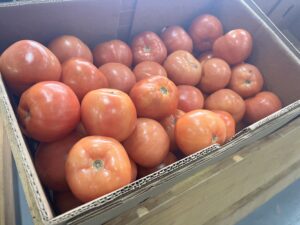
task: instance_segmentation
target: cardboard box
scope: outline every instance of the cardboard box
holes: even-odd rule
[[[266,89],[273,91],[279,95],[285,107],[281,110],[241,131],[234,140],[222,146],[215,145],[181,160],[163,169],[114,192],[58,216],[54,215],[43,188],[40,183],[32,162],[31,154],[21,133],[9,97],[2,80],[0,80],[1,102],[2,115],[5,115],[6,130],[10,141],[11,147],[28,201],[38,209],[38,215],[32,214],[41,219],[40,223],[49,224],[82,223],[88,219],[93,224],[100,224],[107,221],[148,198],[158,194],[195,173],[201,169],[235,152],[252,142],[271,133],[300,115],[300,94],[299,90],[300,78],[300,66],[299,53],[257,6],[250,0],[224,0],[220,1],[208,0],[147,0],[66,0],[48,1],[23,2],[0,4],[0,25],[1,29],[0,42],[0,51],[4,49],[10,44],[21,39],[33,39],[46,44],[54,37],[64,34],[71,34],[77,36],[92,47],[102,41],[114,38],[120,38],[129,41],[132,36],[142,31],[148,30],[159,32],[163,26],[178,24],[187,27],[193,18],[205,12],[213,14],[220,18],[226,31],[235,28],[244,28],[252,33],[254,40],[253,52],[248,61],[258,67],[264,76]]]

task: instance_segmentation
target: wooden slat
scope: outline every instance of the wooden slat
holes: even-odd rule
[[[137,207],[123,214],[107,223],[107,225],[126,224],[134,225],[166,224],[178,225],[181,224],[194,225],[204,224],[208,225],[215,224],[224,224],[228,225],[233,224],[262,204],[284,188],[300,177],[300,141],[299,137],[300,131],[300,117],[286,126],[270,135],[252,144],[241,150],[238,154],[223,160],[205,169],[193,176],[171,188],[170,190],[146,201],[142,203]]]

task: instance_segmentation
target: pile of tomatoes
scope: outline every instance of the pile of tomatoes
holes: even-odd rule
[[[56,38],[46,47],[39,43],[31,40],[22,40],[13,44],[4,51],[0,59],[0,71],[10,91],[20,97],[17,113],[21,129],[25,135],[40,142],[34,156],[34,163],[42,184],[53,191],[55,203],[62,212],[111,192],[176,161],[180,157],[192,154],[216,143],[221,145],[232,138],[236,131],[236,126],[243,120],[249,124],[257,121],[281,108],[281,101],[274,93],[263,91],[263,77],[258,68],[244,61],[251,55],[253,43],[251,34],[243,29],[235,29],[224,34],[221,22],[213,15],[206,14],[195,18],[187,31],[180,26],[171,26],[163,28],[160,36],[150,31],[142,32],[134,37],[130,46],[121,40],[111,40],[97,45],[92,52],[82,41],[75,37],[67,35]]]

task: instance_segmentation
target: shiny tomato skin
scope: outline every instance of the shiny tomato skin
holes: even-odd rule
[[[234,119],[231,114],[225,111],[217,110],[211,110],[215,113],[223,120],[226,126],[226,136],[225,141],[227,141],[229,140],[235,135],[236,131],[236,124]]]
[[[107,63],[103,65],[98,69],[105,75],[106,79],[107,78],[109,85],[110,88],[117,89],[127,93],[129,93],[131,89],[136,82],[136,78],[134,74],[129,67],[126,66],[120,63]]]
[[[282,107],[282,103],[280,99],[275,93],[268,91],[262,91],[264,92],[260,92],[253,97],[245,100],[246,106],[245,121],[250,124],[256,122],[261,119],[281,109]]]
[[[170,141],[170,151],[174,152],[175,151],[179,148],[178,147],[176,143],[175,136],[175,126],[178,119],[185,114],[185,112],[181,110],[177,109],[174,113],[164,118],[160,121],[161,125],[163,126],[169,137]]]
[[[74,196],[70,190],[66,190],[68,191],[56,192],[53,193],[54,204],[59,213],[61,214],[73,209],[83,204]]]
[[[229,88],[233,90],[243,97],[244,98],[250,97],[256,94],[262,90],[264,81],[262,76],[259,70],[256,66],[249,64],[244,63],[242,64],[236,65],[232,70],[232,74],[231,79],[229,84]]]
[[[168,74],[168,78],[173,81],[176,85],[195,85],[200,82],[202,69],[200,62],[190,53],[186,51],[182,50],[178,50],[169,55],[163,64]]]
[[[121,91],[114,89],[99,89],[89,92],[83,99],[81,105],[81,120],[86,130],[89,135],[97,135],[106,136],[114,138],[119,141],[125,140],[133,131],[135,127],[137,116],[135,107],[132,101],[127,94]]]
[[[188,112],[196,109],[200,109],[203,108],[204,104],[204,98],[202,92],[197,88],[193,86],[185,85],[180,85],[178,86],[177,86],[179,94],[179,98],[178,109],[183,110],[181,111]]]
[[[211,145],[216,143],[221,144],[225,143],[226,133],[226,128],[225,124],[221,118],[216,114],[208,110],[199,109],[187,113],[177,120],[175,128],[175,136],[177,144],[180,150],[186,155],[190,155]]]
[[[198,60],[201,64],[207,60],[213,58],[214,57],[212,51],[207,51],[205,52],[204,52],[197,58]]]
[[[216,91],[206,98],[205,103],[205,108],[209,110],[220,110],[225,111],[231,114],[236,122],[237,124],[243,118],[246,109],[245,102],[240,95],[239,95],[235,92],[229,89],[221,89],[217,91]]]
[[[137,178],[137,166],[135,162],[130,158],[128,159],[130,159],[131,169],[131,182],[134,182]]]
[[[213,44],[216,39],[222,35],[223,35],[223,28],[221,23],[218,18],[212,15],[206,14],[205,14],[195,18],[192,22],[192,23],[189,29],[189,33],[192,39],[194,44],[194,48],[199,51],[206,51],[211,49]]]
[[[36,140],[43,142],[51,142],[59,139],[65,136],[75,129],[80,119],[80,104],[74,92],[66,85],[60,82],[54,81],[43,81],[45,82],[40,82],[34,85],[22,94],[18,107],[17,112],[19,120],[26,134]]]
[[[131,159],[135,161],[138,165],[149,168],[154,167],[160,164],[164,159],[168,153],[170,143],[169,138],[166,132],[159,122],[154,120],[146,118],[138,118],[135,130],[133,132],[123,143],[126,150]]]
[[[6,82],[13,92],[19,95],[24,91],[34,84],[41,81],[56,81],[60,80],[61,74],[61,66],[57,58],[51,51],[41,44],[35,41],[29,40],[23,40],[16,42],[7,48],[2,54],[0,58],[0,70],[1,74]]]
[[[173,153],[169,152],[163,161],[163,162],[156,166],[151,168],[146,168],[139,166],[138,169],[138,177],[141,178],[157,171],[177,161],[177,158]]]
[[[120,40],[112,40],[98,44],[94,49],[93,51],[94,63],[97,67],[98,67],[104,64],[112,62],[119,63],[126,65],[126,66],[131,67],[132,63],[132,58],[133,58],[131,50],[129,46],[124,42]]]
[[[48,47],[57,57],[61,63],[63,63],[68,60],[74,57],[78,57],[83,59],[89,62],[93,63],[93,56],[91,51],[87,45],[78,38],[74,36],[68,35],[63,35],[56,38],[49,43]]]
[[[220,37],[214,42],[213,47],[213,53],[215,57],[220,58],[221,58],[227,62],[228,64],[233,65],[241,63],[247,59],[251,53],[252,51],[252,47],[253,43],[251,34],[247,31],[243,29],[237,29],[228,32],[224,36]]]
[[[191,38],[187,32],[180,26],[168,26],[164,28],[163,28],[160,36],[166,47],[168,52],[168,54],[170,54],[175,51],[180,50],[184,50],[189,52],[192,53],[193,47],[193,42]]]
[[[171,81],[167,78],[162,76],[156,76],[147,78],[140,81],[135,84],[130,92],[130,96],[135,105],[139,117],[145,117],[155,119],[160,119],[169,115],[175,112],[177,108],[178,102],[178,91],[176,85]]]
[[[206,93],[211,93],[223,88],[225,88],[228,84],[230,80],[231,76],[231,71],[230,67],[224,60],[216,58],[212,58],[207,60],[202,64],[202,76],[200,82],[197,86],[199,87],[199,89]]]
[[[140,33],[133,38],[131,45],[131,47],[133,55],[133,60],[135,65],[143,61],[152,61],[162,64],[165,59],[167,55],[167,51],[166,47],[163,42],[158,35],[153,32],[149,31],[145,31],[145,32]]]
[[[131,167],[129,158],[123,146],[116,140],[112,138],[101,136],[89,136],[82,139],[75,144],[70,151],[66,160],[65,169],[67,182],[73,194],[82,202],[88,202],[111,192],[124,186],[130,183],[131,179]]]
[[[61,77],[62,82],[69,86],[74,92],[77,96],[80,102],[84,96],[90,91],[97,89],[104,88],[108,88],[108,83],[107,79],[101,71],[91,63],[87,61],[83,60],[79,58],[72,58],[64,63],[62,67],[62,79]]]
[[[151,61],[144,61],[136,65],[133,71],[136,77],[136,80],[139,81],[143,79],[148,78],[154,76],[162,76],[167,77],[167,73],[163,66],[162,66],[158,63]]]
[[[35,167],[42,184],[54,191],[63,191],[68,190],[68,186],[65,177],[65,160],[68,153],[75,143],[80,140],[83,136],[77,132],[72,132],[72,133],[61,139],[60,140],[48,143],[40,143],[35,153],[34,160]]]

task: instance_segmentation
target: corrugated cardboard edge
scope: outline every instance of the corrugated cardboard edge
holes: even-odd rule
[[[39,210],[42,221],[47,221],[54,216],[53,215],[49,204],[42,187],[40,183],[33,164],[30,155],[23,137],[21,132],[15,115],[9,100],[3,81],[1,76],[0,81],[1,107],[2,115],[5,117],[1,119],[3,119],[5,124],[5,130],[9,139],[10,144],[13,155],[16,161],[17,168],[20,176],[25,175],[28,181],[25,184],[24,179],[21,179],[23,186],[29,186],[33,194],[32,198],[33,198]]]

